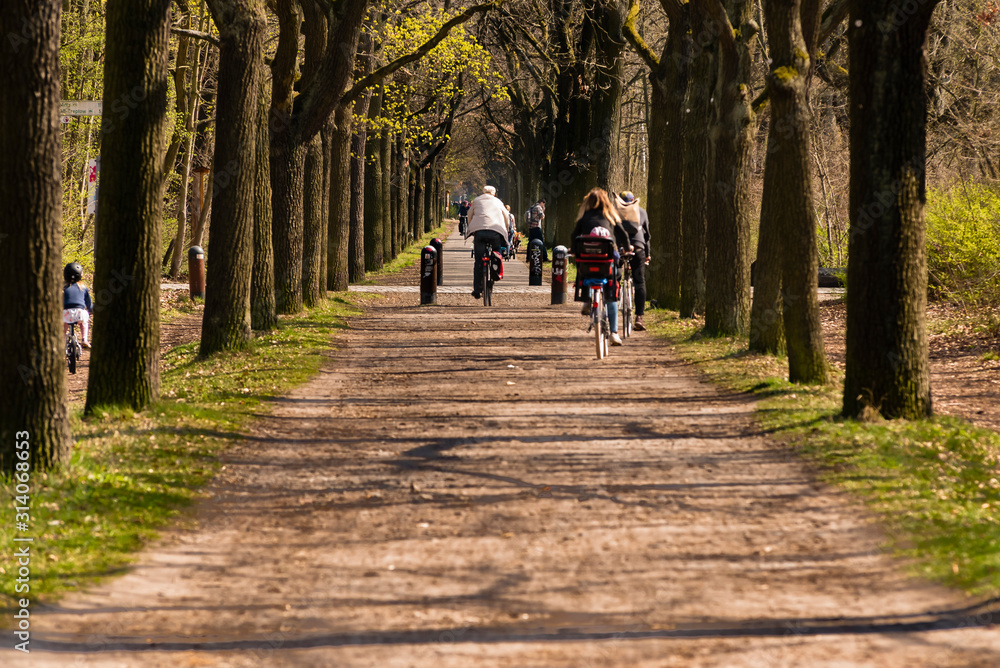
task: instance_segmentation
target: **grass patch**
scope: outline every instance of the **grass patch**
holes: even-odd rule
[[[662,310],[647,311],[647,326],[653,333],[672,342],[682,357],[696,363],[716,382],[728,388],[757,395],[757,418],[762,426],[822,468],[824,479],[851,491],[879,516],[888,537],[887,551],[905,559],[915,573],[975,595],[998,595],[1000,588],[1000,435],[947,416],[913,421],[858,422],[839,418],[843,377],[835,371],[834,383],[826,387],[788,384],[784,359],[748,353],[745,341],[729,338],[706,338],[700,335],[702,321],[681,319]]]
[[[247,351],[198,358],[198,341],[176,347],[163,356],[161,370],[161,401],[141,413],[109,409],[86,421],[77,413],[72,420],[74,444],[70,462],[57,472],[31,474],[31,530],[18,536],[32,536],[30,592],[16,592],[16,563],[11,521],[0,524],[0,589],[3,607],[11,609],[15,598],[50,599],[125,568],[141,545],[155,536],[157,529],[179,516],[217,469],[217,454],[238,438],[264,403],[308,379],[319,369],[333,334],[346,327],[345,318],[359,311],[339,294],[322,305],[296,317],[282,317],[282,329],[256,337]],[[12,507],[15,490],[9,478],[2,481],[6,507]]]
[[[448,221],[437,228],[425,234],[409,246],[394,259],[386,264],[379,270],[366,272],[365,279],[358,284],[365,285],[370,285],[375,283],[379,278],[396,273],[419,262],[422,250],[427,246],[432,239],[437,238],[445,239],[447,231],[458,221]]]

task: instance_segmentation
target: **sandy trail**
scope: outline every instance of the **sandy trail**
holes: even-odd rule
[[[959,594],[905,577],[899,564],[879,551],[883,537],[856,504],[822,484],[788,449],[757,433],[747,398],[722,394],[653,338],[641,333],[599,363],[574,305],[551,307],[545,295],[499,293],[490,311],[463,294],[441,294],[439,306],[418,307],[413,293],[366,298],[368,309],[339,340],[323,373],[276,404],[247,440],[225,455],[225,467],[196,511],[196,528],[172,531],[144,552],[132,571],[32,616],[32,654],[0,652],[6,666],[649,666],[978,666],[1000,666],[1000,632],[986,625],[997,613],[973,608]]]

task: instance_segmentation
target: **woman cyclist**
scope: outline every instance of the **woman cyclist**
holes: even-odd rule
[[[72,323],[79,322],[81,328],[82,348],[91,348],[89,340],[89,315],[93,309],[91,298],[87,287],[81,283],[82,277],[82,266],[78,263],[74,262],[67,265],[64,269],[64,278],[66,282],[63,291],[63,312],[64,334],[68,336]]]
[[[571,238],[574,242],[579,236],[593,234],[594,228],[601,228],[607,232],[597,234],[610,235],[614,239],[616,248],[615,254],[617,260],[619,251],[630,252],[631,248],[628,234],[621,224],[621,220],[606,191],[600,188],[593,188],[584,199]],[[604,287],[604,294],[608,309],[608,319],[611,332],[610,339],[611,345],[622,346],[622,341],[617,333],[618,317],[618,279],[616,270],[615,277]],[[588,299],[581,310],[584,315],[589,315],[591,306]],[[570,246],[575,249],[576,243]]]

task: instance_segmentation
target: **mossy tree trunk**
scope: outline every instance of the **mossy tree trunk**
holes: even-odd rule
[[[14,474],[19,463],[35,471],[55,468],[68,457],[70,439],[66,406],[66,370],[62,321],[62,237],[60,156],[61,152],[59,58],[61,0],[5,0],[0,7],[0,76],[8,88],[0,98],[0,199],[6,208],[0,222],[0,312],[4,318],[0,333],[0,387],[4,387],[4,400],[0,402],[0,474]],[[27,463],[18,458],[18,452],[27,452]],[[23,33],[30,17],[31,34]]]
[[[250,295],[251,301],[251,326],[253,330],[268,331],[277,328],[278,322],[275,300],[272,232],[272,220],[268,122],[270,105],[267,87],[268,82],[263,64],[259,62],[260,74],[257,86],[258,92],[256,124],[254,172],[253,260]]]
[[[322,263],[322,230],[328,219],[327,212],[323,210],[324,202],[323,196],[324,176],[323,144],[321,135],[317,134],[312,140],[308,147],[304,173],[303,210],[304,217],[303,234],[303,252],[302,281],[303,304],[308,307],[313,307],[319,304],[322,299],[322,284],[320,271]]]
[[[206,295],[200,350],[202,355],[244,348],[249,344],[251,331],[250,292],[253,266],[255,210],[260,193],[256,181],[261,176],[252,161],[258,160],[257,143],[260,131],[259,102],[260,80],[263,75],[263,54],[266,19],[263,1],[209,0],[208,4],[220,34],[220,54],[216,118],[212,223],[209,228],[209,256],[207,260]]]
[[[771,56],[770,95],[772,107],[772,132],[765,170],[765,199],[770,198],[768,213],[774,219],[766,222],[762,211],[761,229],[767,224],[777,229],[781,246],[782,311],[788,356],[790,382],[825,383],[829,378],[819,314],[817,287],[818,253],[810,158],[811,117],[807,95],[811,53],[815,52],[815,45],[806,42],[806,34],[813,40],[818,31],[819,0],[794,0],[790,3],[765,0],[765,9]],[[767,185],[769,178],[777,182],[777,187]]]
[[[924,46],[928,24],[938,0],[913,4],[913,13],[901,14],[899,3],[892,0],[855,1],[851,6],[848,33],[850,48],[850,140],[851,154],[849,255],[848,268],[846,358],[843,413],[850,417],[862,415],[869,406],[888,418],[918,418],[931,414],[931,403],[926,315],[925,183],[926,103],[924,68]]]
[[[168,78],[169,0],[109,0],[106,9],[107,35],[104,76],[104,94],[111,112],[103,117],[101,154],[102,158],[102,183],[96,223],[93,344],[85,410],[89,415],[99,406],[125,406],[140,410],[158,397],[159,388],[160,236],[162,221]],[[115,114],[116,105],[124,108]]]

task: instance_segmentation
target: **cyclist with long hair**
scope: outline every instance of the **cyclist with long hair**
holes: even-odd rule
[[[594,188],[586,196],[581,205],[576,225],[571,236],[572,242],[570,246],[575,252],[577,238],[583,235],[592,235],[597,228],[605,230],[604,235],[609,235],[615,240],[616,258],[619,252],[631,252],[631,247],[628,233],[622,226],[621,219],[611,202],[606,191],[600,188]],[[618,276],[613,277],[604,288],[604,296],[608,309],[608,319],[611,333],[609,337],[612,345],[620,346],[623,342],[617,333],[618,317]],[[591,306],[588,297],[582,309],[583,315],[589,315]]]

